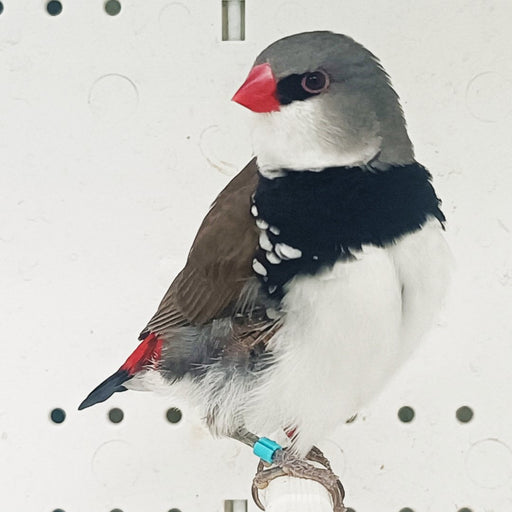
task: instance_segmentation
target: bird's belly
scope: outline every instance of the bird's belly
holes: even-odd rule
[[[426,261],[438,256],[440,246],[447,250],[438,228],[429,224],[421,231],[404,237],[395,245],[389,248],[366,247],[354,261],[336,263],[333,268],[315,276],[302,276],[294,278],[283,301],[286,317],[285,325],[273,340],[270,348],[275,354],[275,364],[261,379],[247,410],[247,424],[259,432],[290,426],[297,427],[299,435],[295,446],[302,454],[324,437],[338,424],[346,420],[376,394],[414,345],[431,320],[443,293],[446,281],[447,264],[421,265]],[[414,299],[412,305],[402,304],[408,294]],[[424,316],[423,310],[427,310],[427,320],[417,319]],[[425,245],[425,238],[434,240]]]

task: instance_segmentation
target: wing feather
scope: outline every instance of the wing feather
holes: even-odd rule
[[[254,275],[251,263],[258,245],[258,232],[250,212],[252,195],[255,191],[258,181],[256,162],[254,158],[225,188],[216,199],[201,225],[189,253],[186,265],[173,282],[161,302],[157,311],[142,333],[150,331],[158,334],[174,327],[205,324],[216,318],[230,313],[230,308],[234,308],[239,301],[243,288]]]

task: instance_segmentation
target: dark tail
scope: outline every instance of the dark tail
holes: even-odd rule
[[[120,369],[109,377],[93,390],[79,406],[78,409],[81,410],[106,400],[116,392],[126,391],[128,389],[122,384],[133,377],[131,376],[127,370]]]
[[[78,409],[81,410],[88,407],[106,400],[116,392],[126,391],[127,389],[123,384],[130,379],[137,373],[148,368],[154,368],[160,360],[163,340],[153,333],[146,332],[140,336],[144,336],[142,341],[117,372],[109,377],[93,390],[81,404]]]

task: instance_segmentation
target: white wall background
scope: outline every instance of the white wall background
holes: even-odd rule
[[[48,16],[44,0],[5,0],[0,20],[0,438],[0,511],[131,512],[203,511],[222,512],[225,499],[247,499],[257,460],[246,448],[230,440],[212,440],[186,403],[142,393],[118,393],[110,401],[78,414],[76,407],[88,392],[120,365],[137,344],[136,337],[184,260],[197,226],[217,193],[251,155],[245,110],[229,101],[261,49],[277,38],[302,30],[329,29],[353,36],[380,57],[402,99],[418,160],[431,169],[449,221],[448,236],[458,264],[451,295],[441,320],[417,356],[376,401],[351,424],[344,425],[323,445],[347,489],[346,505],[358,512],[469,512],[509,512],[512,508],[512,319],[512,143],[512,4],[506,1],[360,0],[247,0],[245,42],[221,42],[221,0],[123,0],[119,16],[106,15],[102,0],[64,0],[60,16]],[[396,411],[407,404],[417,412],[411,424],[399,422]],[[174,426],[164,417],[169,406],[182,408],[183,420]],[[465,404],[475,411],[469,424],[456,420],[455,411]],[[49,413],[58,406],[68,414],[62,424],[50,422]],[[107,417],[112,406],[124,410],[124,421],[115,425]]]

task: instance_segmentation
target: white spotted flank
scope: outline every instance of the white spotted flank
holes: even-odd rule
[[[265,220],[261,219],[257,219],[256,222],[257,227],[262,230],[264,230],[268,229],[269,225]]]
[[[275,251],[278,256],[282,259],[286,260],[297,259],[302,257],[302,250],[295,248],[283,243],[277,243],[275,246]]]
[[[267,276],[267,272],[266,268],[256,259],[253,259],[252,267],[254,271],[258,274],[262,276]]]
[[[281,263],[282,259],[277,256],[274,252],[270,251],[268,252],[266,252],[266,258],[269,262],[273,264],[277,264]]]
[[[263,250],[268,251],[272,251],[273,247],[273,246],[266,232],[267,231],[261,231],[259,237],[259,245]]]

